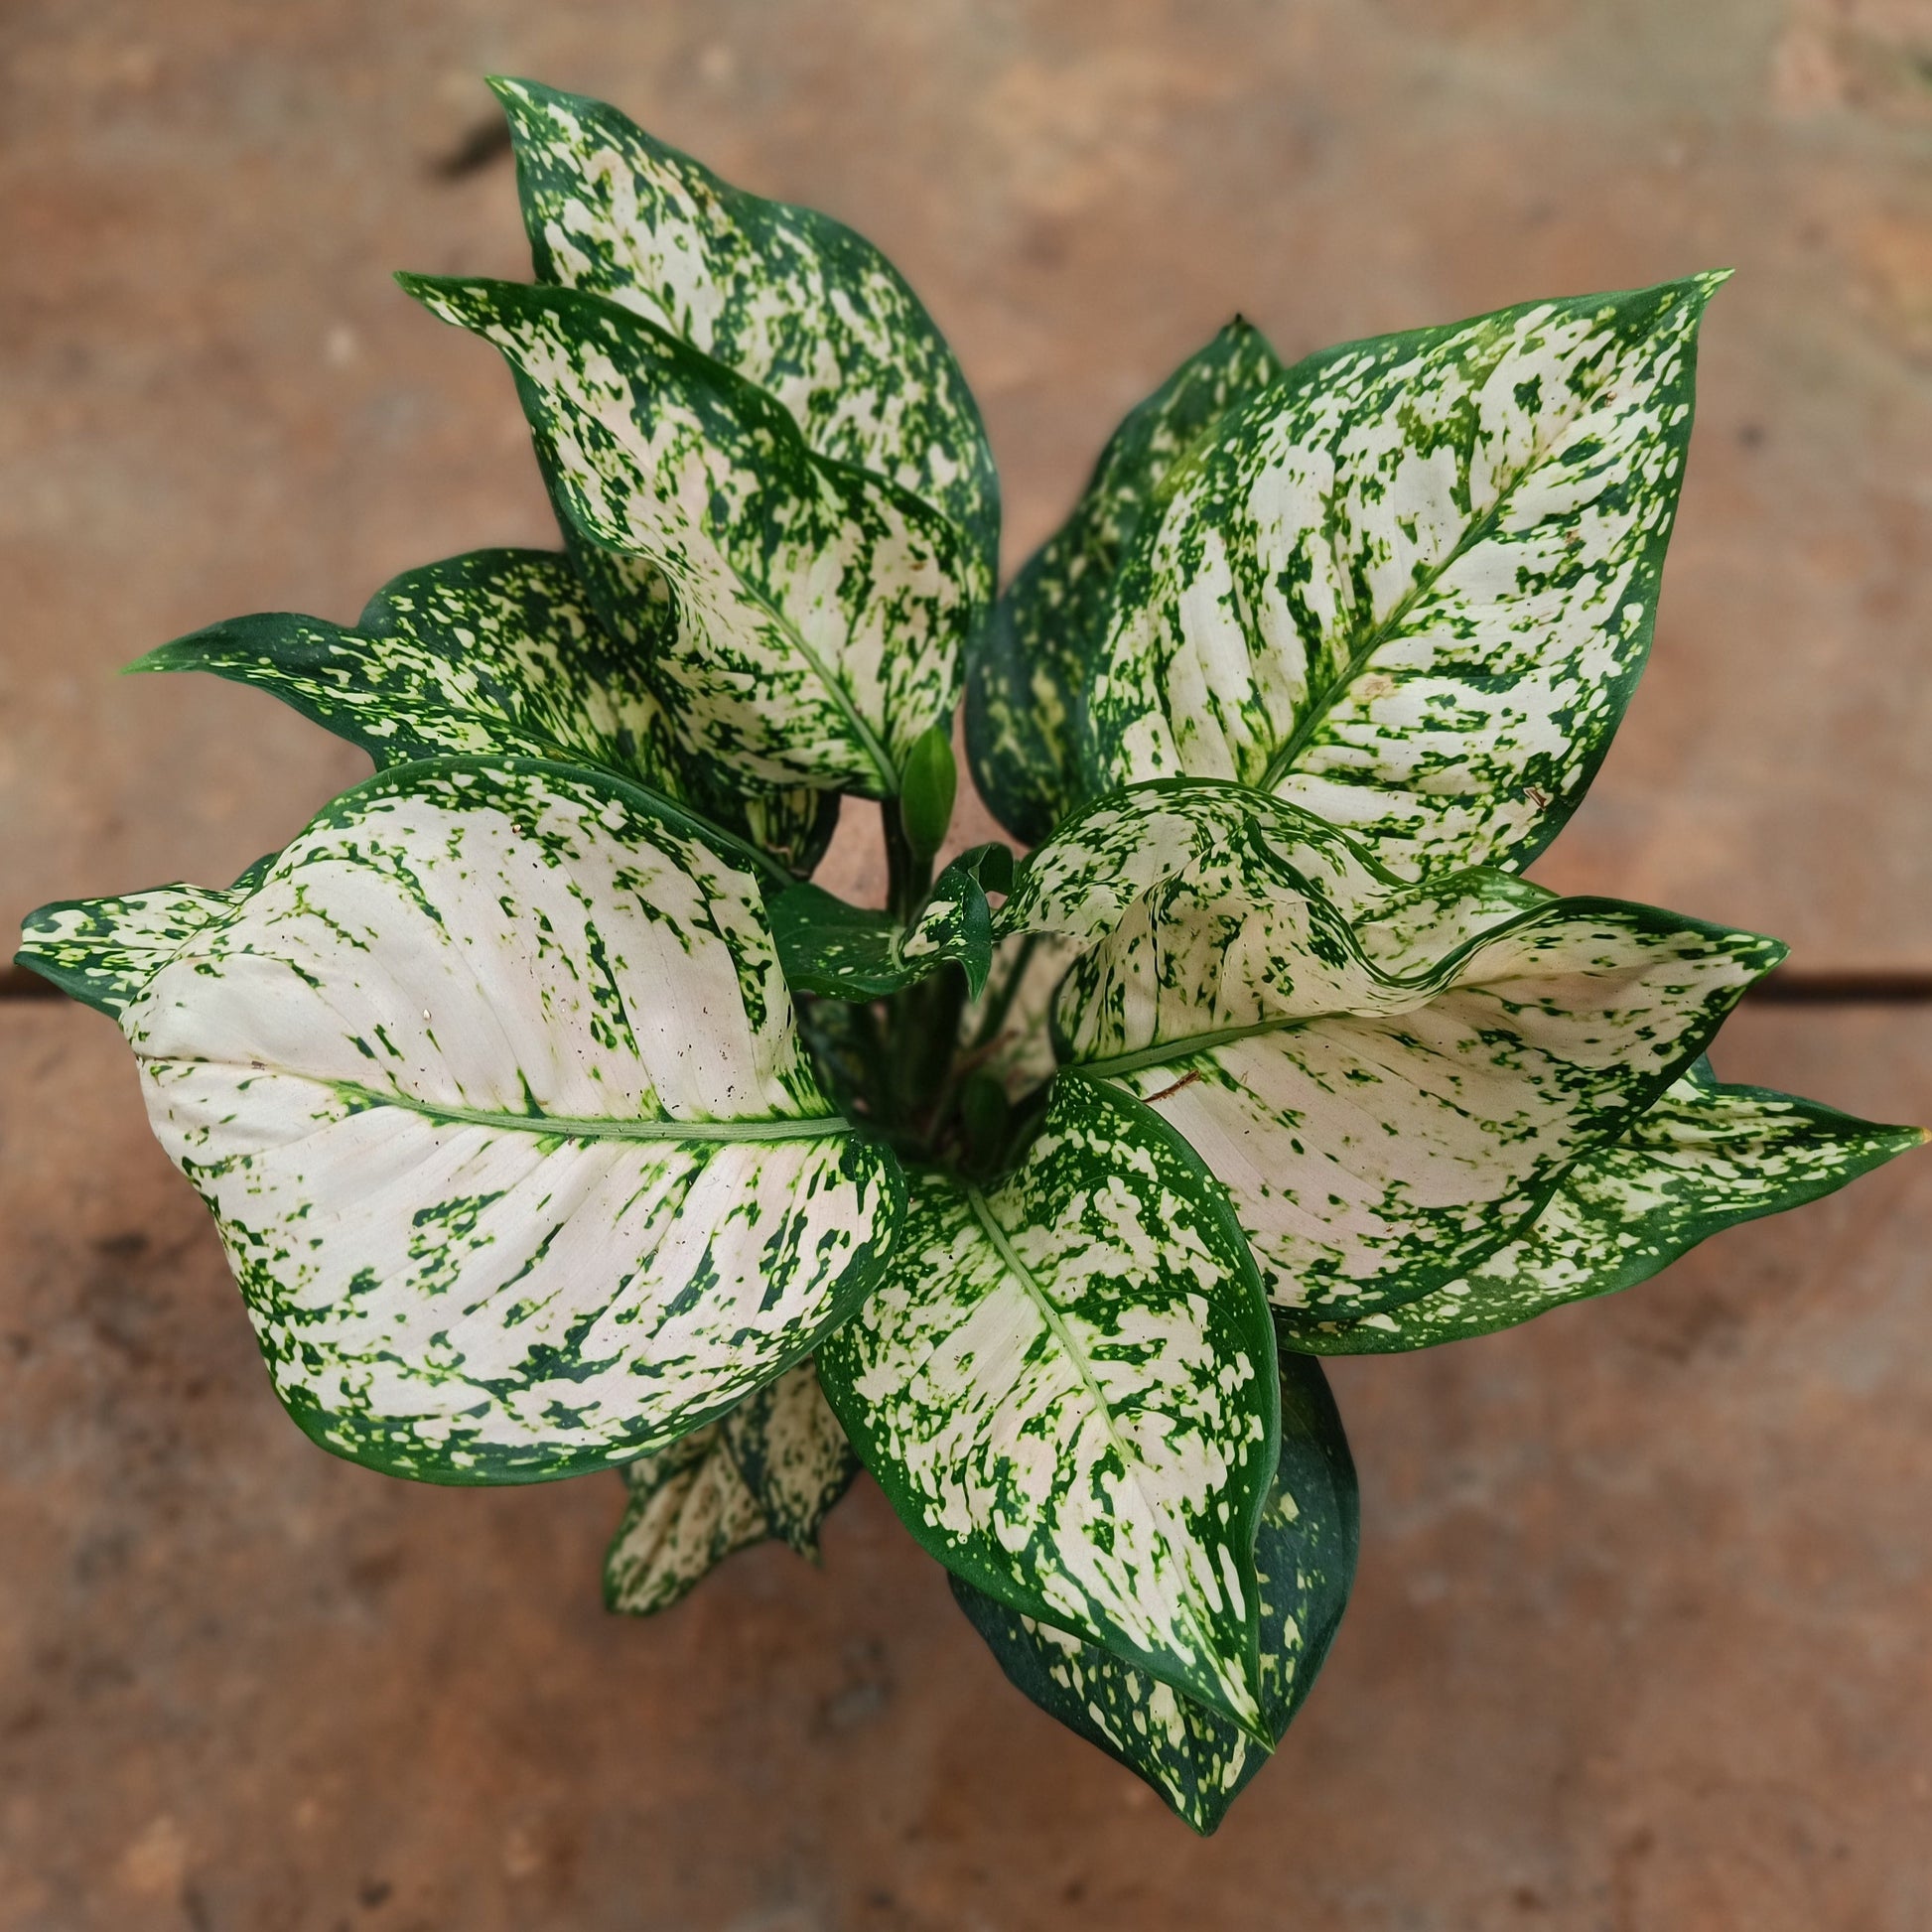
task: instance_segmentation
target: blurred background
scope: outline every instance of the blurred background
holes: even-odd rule
[[[346,621],[391,573],[465,548],[554,540],[510,383],[492,351],[438,326],[393,289],[389,270],[526,274],[508,154],[481,74],[505,70],[600,94],[746,187],[835,211],[898,261],[950,337],[983,404],[1006,483],[1009,569],[1051,528],[1119,416],[1238,309],[1285,353],[1525,300],[1734,266],[1706,323],[1700,416],[1652,667],[1591,798],[1538,876],[1777,933],[1810,972],[1932,972],[1926,735],[1932,723],[1932,7],[1919,0],[528,0],[10,1],[0,22],[0,927],[45,898],[231,876],[363,770],[358,757],[264,698],[210,681],[114,678],[146,647],[226,615],[292,608]],[[0,1929],[909,1932],[1045,1927],[1914,1931],[1932,1921],[1932,1419],[1925,1283],[1932,1201],[1910,1161],[1795,1216],[1732,1233],[1631,1294],[1435,1354],[1335,1367],[1363,1480],[1365,1549],[1353,1606],[1310,1706],[1215,1841],[1197,1843],[1141,1786],[1013,1694],[875,1489],[863,1482],[830,1523],[822,1575],[774,1545],[743,1555],[656,1623],[620,1625],[597,1606],[616,1476],[494,1494],[412,1488],[330,1460],[278,1412],[207,1218],[148,1138],[128,1057],[105,1019],[59,1003],[4,999],[0,1029]],[[1718,1068],[1890,1120],[1932,1113],[1932,1006],[1750,1004],[1719,1042]]]

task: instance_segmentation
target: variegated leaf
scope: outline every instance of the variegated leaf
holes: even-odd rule
[[[1216,1829],[1235,1797],[1269,1758],[1259,1742],[1217,1715],[1101,1648],[1007,1608],[955,1576],[953,1592],[1015,1686],[1056,1719],[1119,1760],[1154,1788],[1187,1825],[1206,1836]],[[1360,1520],[1356,1479],[1341,1424],[1324,1380],[1305,1372],[1315,1365],[1290,1357],[1281,1364],[1281,1459],[1257,1530],[1255,1556],[1261,1604],[1260,1699],[1264,1726],[1278,1741],[1310,1693],[1345,1607],[1356,1560]]]
[[[723,1422],[712,1422],[625,1465],[626,1507],[604,1559],[604,1601],[609,1611],[639,1616],[657,1613],[680,1601],[713,1568],[738,1551],[764,1540],[769,1533],[763,1514],[726,1448]]]
[[[1105,636],[1113,587],[1124,551],[1146,516],[1159,513],[1168,478],[1230,407],[1275,382],[1285,369],[1259,331],[1238,317],[1126,417],[1105,448],[1083,495],[1066,521],[1024,565],[967,650],[966,739],[976,786],[996,817],[1016,837],[1029,844],[1044,839],[1085,794],[1074,725]]]
[[[822,1521],[848,1488],[861,1464],[823,1395],[815,1364],[806,1361],[752,1394],[726,1417],[721,1425],[729,1452],[747,1489],[757,1501],[767,1532],[803,1555],[816,1558]]]
[[[775,789],[798,784],[893,796],[911,742],[950,713],[958,692],[960,640],[978,618],[977,568],[951,522],[899,486],[812,454],[791,417],[771,397],[661,329],[606,298],[574,290],[405,277],[402,284],[436,314],[492,342],[510,361],[554,490],[571,522],[596,544],[642,559],[668,583],[676,623],[654,626],[648,673],[682,746],[718,768],[721,782]],[[604,610],[612,623],[624,623],[627,605]]]
[[[1347,345],[1300,363],[1284,381],[1233,415],[1135,545],[1116,595],[1112,627],[1086,714],[1085,754],[1094,787],[1170,773],[1240,778],[1370,837],[1383,861],[1410,876],[1474,864],[1523,867],[1553,838],[1592,777],[1642,667],[1691,426],[1696,327],[1719,277],[1706,275],[1640,292],[1530,304],[1457,325]]]
[[[726,1416],[625,1466],[628,1502],[605,1563],[605,1601],[611,1610],[642,1616],[669,1607],[729,1554],[771,1537],[816,1560],[819,1526],[855,1476],[859,1462],[820,1393],[814,1366],[805,1361],[757,1392]]]
[[[884,997],[926,977],[948,962],[961,966],[974,997],[984,985],[991,967],[994,917],[986,890],[1000,890],[997,876],[983,885],[981,873],[989,870],[1011,882],[1011,855],[1004,846],[986,846],[963,855],[942,872],[912,923],[903,926],[888,912],[849,903],[813,885],[799,885],[785,892],[771,906],[773,932],[788,981],[796,990],[859,1002]]]
[[[122,897],[56,902],[40,907],[28,917],[16,963],[44,978],[74,999],[116,1018],[138,999],[160,968],[190,948],[207,927],[219,925],[246,900],[254,883],[274,859],[259,861],[229,890],[212,890],[178,884]]]
[[[1228,1189],[1274,1302],[1332,1319],[1402,1305],[1458,1276],[1535,1213],[1574,1160],[1617,1140],[1698,1055],[1746,985],[1783,956],[1775,942],[1609,899],[1561,900],[1506,875],[1467,873],[1375,898],[1372,871],[1303,811],[1234,787],[1171,782],[1120,793],[1090,809],[1031,860],[1007,912],[1099,939],[1069,968],[1055,999],[1060,1055],[1087,1076],[1122,1083],[1173,1124]]]
[[[837,822],[838,795],[810,790],[694,800],[686,765],[633,645],[621,644],[604,627],[570,559],[552,552],[495,550],[456,557],[406,573],[375,593],[355,629],[293,614],[265,614],[228,621],[159,647],[130,667],[138,671],[201,670],[265,690],[368,754],[378,768],[437,756],[495,753],[586,762],[618,772],[703,814],[804,873],[821,858]]]
[[[1670,1088],[1619,1143],[1588,1153],[1572,1168],[1534,1222],[1465,1276],[1400,1308],[1344,1322],[1311,1321],[1282,1313],[1284,1345],[1313,1354],[1396,1353],[1494,1332],[1564,1305],[1618,1291],[1648,1280],[1692,1247],[1727,1227],[1804,1204],[1927,1141],[1923,1128],[1874,1126],[1806,1100],[1749,1086],[1720,1085],[1699,1068]]]
[[[600,773],[534,761],[466,759],[399,766],[338,799],[239,897],[119,997],[158,1138],[214,1210],[279,1394],[305,1430],[340,1454],[402,1474],[461,1483],[543,1479],[629,1458],[704,1423],[797,1360],[867,1293],[901,1218],[903,1185],[893,1157],[834,1115],[808,1070],[754,877],[662,802]],[[72,939],[70,913],[29,921],[29,951]]]
[[[1279,1444],[1272,1333],[1254,1270],[1222,1195],[1183,1145],[1134,1101],[1081,1081],[1057,1094],[1020,1169],[988,1191],[934,1171],[919,1173],[902,1253],[859,1313],[823,1345],[818,1362],[826,1393],[853,1443],[914,1536],[946,1566],[1011,1608],[1104,1645],[1253,1730],[1259,1724],[1253,1536]]]
[[[818,454],[884,476],[943,511],[970,538],[987,596],[999,542],[999,486],[980,414],[946,343],[905,281],[871,244],[829,216],[737,190],[606,104],[517,79],[491,80],[510,120],[525,219],[540,279],[604,294],[652,320],[778,398]]]

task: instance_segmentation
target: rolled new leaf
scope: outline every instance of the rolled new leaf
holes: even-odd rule
[[[1112,596],[1124,553],[1145,519],[1161,512],[1167,481],[1232,406],[1277,381],[1285,369],[1260,332],[1238,317],[1127,416],[1103,452],[1085,490],[1068,519],[1025,564],[967,649],[966,739],[976,786],[1001,824],[1023,843],[1038,843],[1087,796],[1075,724],[1104,645]]]
[[[263,689],[367,753],[378,768],[440,756],[494,753],[595,764],[640,783],[769,852],[793,872],[808,873],[827,847],[838,816],[838,795],[814,790],[693,798],[697,780],[644,674],[644,658],[606,629],[571,559],[553,552],[494,550],[455,557],[405,573],[378,590],[353,629],[294,614],[265,614],[227,621],[159,647],[129,667],[137,671],[199,670]]]
[[[1394,1310],[1340,1322],[1310,1320],[1285,1312],[1278,1318],[1285,1347],[1317,1355],[1398,1353],[1494,1332],[1566,1305],[1618,1291],[1649,1280],[1692,1247],[1726,1228],[1815,1200],[1927,1140],[1923,1128],[1875,1126],[1815,1103],[1757,1087],[1719,1084],[1700,1066],[1667,1090],[1621,1141],[1581,1158],[1529,1226],[1463,1277]]]
[[[1103,933],[1069,969],[1056,994],[1054,1024],[1061,1057],[1077,1074],[1135,1092],[1184,1137],[1228,1190],[1274,1303],[1330,1321],[1398,1307],[1455,1279],[1535,1216],[1575,1160],[1617,1141],[1698,1056],[1746,986],[1783,957],[1777,943],[1643,906],[1598,899],[1562,900],[1503,875],[1465,874],[1376,901],[1305,812],[1225,785],[1156,785],[1120,794],[1073,822],[1034,860],[1007,912]],[[1246,835],[1202,864],[1188,857],[1238,806],[1249,817]],[[1348,907],[1324,897],[1324,870]]]
[[[627,1506],[605,1559],[606,1607],[623,1614],[646,1615],[671,1606],[729,1554],[773,1537],[815,1560],[822,1520],[849,1485],[859,1465],[807,1362],[790,1369],[716,1421],[625,1466]]]
[[[139,945],[122,944],[123,901],[47,908],[29,921],[23,964],[58,960],[73,985],[94,986],[134,1046],[156,1135],[213,1210],[280,1397],[307,1432],[337,1453],[401,1475],[468,1484],[542,1479],[626,1460],[699,1427],[795,1363],[866,1295],[898,1229],[904,1188],[893,1156],[835,1115],[809,1072],[753,873],[662,802],[601,774],[531,761],[465,759],[400,766],[335,800],[243,893],[204,895],[200,924],[173,906],[174,951],[154,947],[155,906],[138,905]],[[91,983],[71,951],[89,943],[101,962]]]
[[[1009,1608],[1103,1646],[1252,1731],[1261,1729],[1254,1531],[1280,1449],[1274,1342],[1255,1271],[1222,1195],[1182,1143],[1133,1100],[1083,1081],[1058,1094],[1018,1171],[988,1190],[933,1171],[918,1174],[903,1251],[857,1316],[823,1345],[818,1363],[825,1392],[860,1454],[915,1538],[948,1568]]]
[[[1051,1716],[1113,1756],[1154,1788],[1183,1821],[1203,1836],[1215,1830],[1236,1796],[1269,1758],[1259,1741],[1219,1716],[1102,1648],[1012,1610],[955,1577],[953,1593],[1016,1687]],[[1278,1742],[1312,1688],[1348,1599],[1360,1537],[1355,1471],[1332,1398],[1312,1363],[1289,1357],[1281,1365],[1282,1453],[1256,1533],[1255,1556],[1260,1601],[1260,1696],[1263,1726]]]
[[[1311,357],[1228,419],[1136,542],[1115,592],[1111,627],[1084,715],[1083,755],[1092,788],[1175,773],[1242,780],[1363,834],[1384,862],[1409,877],[1476,864],[1521,869],[1554,838],[1592,778],[1639,676],[1654,626],[1657,591],[1691,430],[1697,323],[1721,276],[1704,275],[1638,292],[1532,303],[1464,323],[1342,345]]]
[[[897,484],[815,455],[789,414],[766,393],[616,302],[575,290],[402,276],[402,285],[441,318],[490,340],[511,363],[553,492],[578,530],[596,544],[645,561],[668,583],[677,621],[655,638],[648,675],[686,752],[716,767],[720,784],[834,788],[894,797],[910,745],[950,713],[958,691],[960,646],[981,606],[976,570],[954,525]]]
[[[740,191],[604,103],[521,79],[494,78],[514,140],[521,204],[539,278],[605,295],[650,319],[774,396],[795,419],[809,447],[822,456],[885,477],[946,514],[970,541],[985,600],[998,555],[999,484],[978,409],[948,345],[903,278],[869,242],[827,215]]]

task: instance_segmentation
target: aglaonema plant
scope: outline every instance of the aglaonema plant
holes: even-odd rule
[[[1284,362],[1237,320],[1127,417],[1070,517],[995,599],[999,488],[979,414],[949,348],[897,271],[838,222],[737,191],[597,102],[502,80],[537,282],[402,278],[411,295],[508,359],[564,535],[561,552],[487,551],[422,567],[383,587],[353,627],[280,614],[216,624],[141,660],[258,685],[368,752],[376,771],[233,884],[52,904],[28,920],[21,962],[115,1018],[136,1052],[155,1133],[214,1214],[280,1400],[325,1449],[389,1473],[452,1484],[537,1481],[621,1465],[629,1497],[605,1569],[613,1608],[661,1610],[736,1548],[774,1537],[807,1554],[857,1468],[868,1467],[1017,1687],[1211,1831],[1305,1700],[1345,1605],[1357,1549],[1356,1478],[1318,1357],[1401,1351],[1478,1335],[1645,1279],[1713,1231],[1819,1196],[1923,1138],[1712,1076],[1705,1049],[1776,943],[1641,904],[1557,897],[1522,876],[1583,796],[1642,669],[1691,427],[1697,328],[1718,276],[1511,309]],[[889,903],[857,907],[808,883],[846,796],[879,801]],[[973,780],[1019,845],[947,853],[961,689]]]

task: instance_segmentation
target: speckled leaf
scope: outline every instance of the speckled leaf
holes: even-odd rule
[[[1112,1755],[1152,1786],[1187,1825],[1204,1835],[1216,1829],[1235,1797],[1269,1758],[1258,1742],[1227,1721],[1103,1649],[1014,1611],[954,1577],[953,1592],[1015,1686],[1056,1719]],[[1359,1512],[1355,1472],[1333,1400],[1313,1364],[1290,1357],[1281,1363],[1282,1457],[1257,1529],[1255,1553],[1261,1604],[1260,1697],[1263,1725],[1278,1741],[1312,1687],[1346,1603],[1357,1556]]]
[[[403,285],[442,318],[486,338],[510,360],[555,494],[574,525],[594,543],[646,561],[668,584],[676,622],[653,627],[649,675],[682,746],[743,783],[774,789],[797,784],[892,796],[911,742],[950,713],[958,690],[960,640],[978,618],[978,573],[952,523],[897,485],[812,454],[791,417],[769,396],[661,329],[608,300],[581,291],[404,276]],[[629,601],[603,610],[614,625],[628,621]]]
[[[715,1421],[624,1466],[627,1504],[604,1560],[604,1601],[611,1612],[641,1616],[655,1614],[676,1604],[715,1567],[736,1552],[764,1540],[769,1534],[765,1519],[725,1446],[723,1424]]]
[[[942,871],[924,904],[908,926],[887,912],[850,903],[814,885],[798,885],[783,893],[771,906],[772,929],[787,980],[796,990],[849,1000],[866,1001],[884,997],[924,978],[951,961],[966,973],[970,992],[976,995],[986,982],[992,959],[994,915],[972,854]],[[1005,847],[981,848],[1005,854]]]
[[[1112,628],[1086,713],[1085,752],[1093,787],[1178,772],[1243,779],[1371,837],[1383,861],[1410,876],[1477,863],[1521,868],[1553,838],[1592,777],[1642,668],[1691,427],[1697,321],[1720,276],[1701,276],[1640,292],[1530,304],[1461,324],[1344,345],[1300,363],[1283,382],[1233,415],[1133,548],[1116,597]]]
[[[1259,1725],[1253,1532],[1278,1450],[1273,1339],[1258,1283],[1224,1199],[1184,1146],[1133,1101],[1079,1081],[1057,1095],[1020,1170],[986,1192],[936,1172],[919,1173],[901,1254],[857,1316],[824,1343],[818,1362],[826,1393],[861,1455],[915,1537],[946,1566],[1011,1608],[1104,1645],[1252,1729]]]
[[[818,454],[884,476],[943,511],[969,538],[989,593],[999,533],[999,485],[979,413],[950,349],[906,282],[871,244],[829,216],[739,191],[603,103],[518,79],[494,79],[514,136],[523,208],[539,278],[609,296],[659,324],[778,398]]]
[[[1467,1275],[1398,1309],[1340,1323],[1281,1317],[1284,1345],[1314,1354],[1395,1353],[1493,1332],[1564,1305],[1615,1292],[1648,1280],[1689,1249],[1725,1228],[1813,1201],[1927,1140],[1920,1128],[1875,1126],[1795,1097],[1746,1086],[1719,1085],[1700,1069],[1674,1084],[1622,1141],[1587,1154],[1573,1168],[1532,1224]]]
[[[1041,841],[1085,794],[1073,725],[1105,636],[1113,586],[1125,548],[1149,512],[1158,513],[1167,477],[1233,404],[1258,392],[1282,375],[1284,367],[1258,330],[1238,317],[1125,418],[1103,452],[1085,491],[1065,523],[1028,560],[967,651],[966,740],[976,786],[1000,823],[1027,844]]]
[[[1465,873],[1375,898],[1372,873],[1341,838],[1282,801],[1199,782],[1149,786],[1101,801],[1031,862],[1007,910],[1081,933],[1112,925],[1062,979],[1053,1016],[1060,1054],[1089,1076],[1122,1082],[1173,1123],[1229,1190],[1273,1301],[1335,1318],[1410,1302],[1466,1270],[1542,1206],[1572,1161],[1618,1139],[1700,1052],[1746,985],[1783,956],[1776,943],[1649,908],[1596,899],[1562,900],[1502,874]],[[1180,864],[1191,829],[1196,857]]]
[[[178,884],[123,897],[54,902],[36,909],[26,919],[15,963],[48,980],[76,1000],[116,1018],[138,999],[159,968],[190,947],[207,926],[222,922],[246,899],[252,879],[271,861],[262,861],[225,892]]]
[[[795,1366],[716,1421],[625,1466],[628,1502],[604,1564],[606,1607],[626,1614],[649,1615],[680,1599],[709,1570],[738,1550],[774,1537],[815,1560],[819,1526],[857,1472],[858,1461],[819,1390],[814,1366],[808,1362]]]
[[[817,1557],[819,1529],[826,1515],[845,1493],[861,1464],[822,1392],[815,1363],[802,1363],[747,1398],[722,1423],[726,1446],[749,1492],[756,1498],[768,1535],[778,1538],[803,1555]]]
[[[456,557],[405,573],[376,592],[353,630],[298,614],[264,614],[228,621],[161,646],[129,667],[138,671],[204,671],[265,690],[367,753],[378,767],[445,755],[501,753],[598,764],[694,808],[802,873],[821,858],[837,821],[838,795],[813,790],[694,800],[687,764],[642,670],[643,656],[606,630],[571,560],[554,552],[495,550]]]
[[[331,804],[219,921],[205,923],[121,1010],[158,1137],[214,1211],[279,1394],[305,1430],[338,1453],[401,1474],[462,1483],[540,1479],[624,1460],[706,1422],[801,1357],[868,1291],[900,1220],[903,1188],[894,1158],[834,1116],[808,1069],[753,876],[662,803],[600,773],[532,761],[464,759],[396,767]]]

